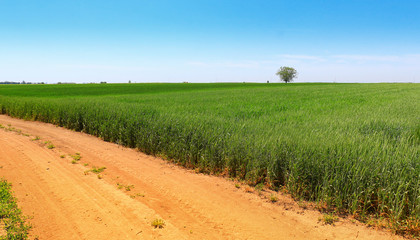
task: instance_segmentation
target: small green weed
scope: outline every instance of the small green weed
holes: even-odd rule
[[[52,149],[56,147],[52,144],[51,144],[47,145],[48,150],[49,149]]]
[[[277,202],[278,201],[278,197],[274,195],[271,195],[270,197],[270,201],[273,203]]]
[[[75,155],[71,155],[70,153],[70,155],[75,161],[79,161],[81,158],[81,157],[80,153],[75,153]]]
[[[257,191],[262,191],[264,188],[264,184],[262,183],[260,183],[256,185],[255,188]]]
[[[261,183],[260,183],[255,186],[255,190],[259,196],[262,196],[263,194],[264,185]]]
[[[308,205],[306,201],[301,200],[300,199],[297,203],[299,207],[303,209],[307,209],[308,207]]]
[[[99,167],[101,168],[96,167],[92,167],[92,169],[90,171],[96,174],[102,173],[106,168],[107,167]]]
[[[130,195],[130,197],[134,199],[134,198],[139,197],[145,197],[145,195],[143,194],[138,193],[136,194]]]
[[[165,224],[166,225],[163,219],[156,219],[152,221],[151,225],[155,228],[164,228]]]
[[[84,174],[86,175],[90,174],[88,173],[91,172],[97,174],[98,174],[98,178],[101,179],[102,179],[102,176],[100,175],[99,174],[103,172],[106,168],[107,167],[96,167],[94,166],[90,169],[85,171]],[[85,162],[84,166],[88,166],[87,162],[86,164]]]
[[[39,136],[34,136],[36,137],[30,140],[32,141],[37,141],[41,139]]]
[[[134,185],[126,185],[118,183],[117,182],[118,189],[123,189],[124,187],[125,191],[131,191],[132,188],[134,188]]]
[[[329,214],[324,214],[321,218],[320,216],[319,221],[321,221],[325,224],[332,225],[339,220],[339,218],[331,213]]]

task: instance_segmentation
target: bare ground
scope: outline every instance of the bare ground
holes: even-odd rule
[[[322,214],[316,211],[299,208],[289,196],[278,195],[279,201],[275,203],[261,197],[255,192],[247,192],[245,186],[237,187],[234,182],[224,178],[199,174],[176,166],[158,158],[146,155],[135,150],[122,147],[83,133],[75,132],[49,124],[20,120],[0,114],[0,122],[6,129],[0,130],[0,175],[12,183],[19,205],[25,214],[34,217],[29,221],[34,225],[30,235],[42,239],[220,239],[403,239],[386,231],[373,229],[347,219],[341,219],[333,225],[327,225],[320,221]],[[166,225],[161,229],[152,227],[151,222],[156,219],[163,219]],[[99,179],[97,174],[88,171],[94,166],[106,168]],[[80,153],[81,159],[75,165],[71,163],[76,153]],[[45,141],[50,141],[56,148],[48,149]],[[41,140],[32,140],[38,135]],[[8,128],[16,128],[11,132]]]

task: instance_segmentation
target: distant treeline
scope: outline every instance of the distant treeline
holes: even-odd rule
[[[44,82],[35,83],[22,81],[23,82],[18,82],[4,81],[5,82],[0,82],[0,84],[44,84]]]

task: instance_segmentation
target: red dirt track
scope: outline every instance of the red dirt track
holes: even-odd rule
[[[0,114],[0,123],[7,129],[0,129],[0,176],[11,182],[19,204],[24,214],[34,217],[29,221],[33,226],[31,238],[37,236],[40,240],[49,239],[181,239],[356,239],[403,239],[388,232],[373,229],[342,219],[333,226],[324,224],[318,220],[323,215],[316,211],[300,209],[289,197],[280,195],[278,203],[272,203],[254,193],[245,192],[245,185],[238,189],[232,181],[220,177],[197,174],[192,171],[183,169],[158,158],[146,155],[133,149],[125,148],[86,134],[72,131],[49,124],[16,119]],[[93,172],[84,173],[93,167],[106,167],[101,180]],[[161,229],[155,229],[150,223],[157,218],[165,220],[166,225]],[[77,164],[71,164],[74,153],[80,153],[81,159]],[[50,141],[56,148],[48,149],[45,141]],[[15,130],[9,131],[7,127],[21,130],[22,135]],[[31,140],[38,136],[41,140]],[[126,191],[126,186],[130,186],[130,191]]]

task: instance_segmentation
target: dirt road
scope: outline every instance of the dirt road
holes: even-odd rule
[[[278,203],[272,203],[254,193],[247,192],[245,186],[235,186],[234,182],[219,177],[197,174],[192,171],[183,169],[151,156],[104,141],[89,135],[60,128],[49,124],[18,120],[0,114],[0,122],[6,129],[0,129],[0,175],[12,183],[19,205],[25,214],[33,217],[30,221],[34,227],[31,234],[42,240],[47,239],[219,239],[401,239],[387,232],[368,228],[342,219],[333,226],[324,224],[318,220],[322,215],[316,211],[300,209],[288,196],[279,196]],[[166,225],[161,229],[152,227],[151,222],[156,219],[163,219]],[[98,175],[91,171],[92,167],[107,167],[104,171]],[[77,161],[77,152],[82,158]],[[47,148],[50,144],[55,146],[51,149]]]

